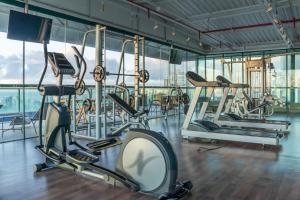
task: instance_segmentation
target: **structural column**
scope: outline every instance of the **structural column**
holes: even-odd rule
[[[95,130],[96,140],[98,140],[101,138],[106,137],[101,134],[101,112],[102,94],[102,82],[96,82],[95,88],[96,92],[95,102],[96,106],[96,125]],[[96,30],[95,35],[96,33],[95,42],[95,50],[96,54],[95,56],[96,66],[99,65],[103,66],[102,65],[103,52],[102,45],[102,34],[101,27],[100,25],[96,25]]]
[[[135,110],[139,110],[139,96],[140,98],[139,89],[139,52],[140,48],[139,43],[139,36],[137,35],[135,35],[134,40],[134,57],[135,61],[134,66],[134,76],[135,74],[134,81],[134,97],[135,95],[134,104]]]
[[[289,69],[288,69],[290,72],[290,103],[295,103],[295,55],[291,55],[290,71]]]

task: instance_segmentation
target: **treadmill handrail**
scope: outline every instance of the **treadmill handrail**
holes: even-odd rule
[[[218,82],[222,83],[223,84],[227,86],[225,87],[234,88],[247,88],[250,86],[247,84],[233,83],[224,77],[225,76],[218,75],[216,78]]]
[[[214,81],[208,81],[202,77],[198,74],[194,72],[190,71],[189,70],[186,74],[186,77],[187,79],[193,86],[198,87],[225,87],[225,86],[222,82]]]

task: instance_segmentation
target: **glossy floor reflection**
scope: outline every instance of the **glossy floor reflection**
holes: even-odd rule
[[[195,187],[192,192],[186,199],[270,199],[300,199],[300,151],[299,146],[300,132],[296,130],[300,128],[300,116],[294,115],[287,117],[279,116],[280,119],[287,118],[292,121],[291,131],[288,138],[281,141],[282,148],[273,148],[267,147],[263,150],[261,145],[254,145],[224,142],[210,143],[189,142],[181,140],[180,130],[183,119],[182,117],[178,123],[178,117],[169,117],[167,122],[160,119],[151,120],[150,127],[154,130],[162,132],[171,142],[178,157],[179,171],[179,179],[191,179]],[[32,165],[42,161],[42,156],[33,148],[38,139],[30,139],[28,140],[0,144],[0,199],[96,199],[151,199],[153,198],[140,194],[131,192],[125,188],[115,188],[100,181],[59,169],[54,169],[35,175],[32,172]],[[118,147],[104,152],[100,157],[102,164],[110,168],[114,168],[114,161],[118,152]]]

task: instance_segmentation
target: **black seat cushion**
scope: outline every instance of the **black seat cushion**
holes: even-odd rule
[[[139,113],[128,104],[118,96],[117,95],[113,93],[109,93],[108,96],[109,97],[119,106],[132,117],[136,117],[136,114]]]

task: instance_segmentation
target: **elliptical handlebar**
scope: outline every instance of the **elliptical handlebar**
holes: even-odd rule
[[[81,65],[79,59],[80,58],[76,55],[74,55],[76,63],[76,65],[78,69],[78,71],[71,77],[75,78],[79,77],[79,76],[81,72]]]
[[[43,41],[44,56],[45,60],[45,64],[44,69],[42,73],[41,77],[39,81],[38,87],[37,88],[40,93],[42,90],[41,88],[43,80],[47,70],[48,62],[48,57],[47,42],[45,41]]]
[[[78,70],[79,70],[77,74],[76,75],[77,80],[79,80],[81,84],[81,82],[82,82],[85,75],[87,69],[87,65],[85,60],[83,56],[75,46],[72,46],[73,51],[74,49],[76,61]],[[80,85],[79,83],[76,87],[75,85],[75,90],[77,90],[80,86]],[[83,67],[83,71],[81,76],[79,79],[80,73],[81,75],[82,65]],[[78,59],[79,57],[79,61]]]

